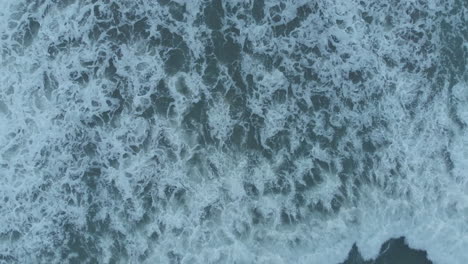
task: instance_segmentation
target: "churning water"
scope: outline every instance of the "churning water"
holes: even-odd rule
[[[352,249],[365,259],[376,258],[384,241],[404,236],[409,247],[424,250],[433,263],[468,264],[468,0],[250,0],[203,1],[189,0],[0,0],[0,263],[341,263]]]

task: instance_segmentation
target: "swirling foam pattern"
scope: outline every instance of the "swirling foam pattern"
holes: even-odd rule
[[[222,1],[162,0],[0,0],[0,263],[337,263],[343,261],[355,241],[364,258],[374,258],[384,240],[403,235],[411,247],[426,250],[433,263],[468,263],[468,32],[468,1],[459,0],[284,0]]]

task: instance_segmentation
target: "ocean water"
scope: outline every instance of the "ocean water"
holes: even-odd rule
[[[0,263],[373,263],[417,263],[468,264],[468,0],[252,0],[201,1],[193,0],[0,0]]]

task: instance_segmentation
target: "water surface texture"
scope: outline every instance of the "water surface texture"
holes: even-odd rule
[[[189,0],[0,0],[0,263],[317,263],[400,263],[468,264],[468,2],[464,0],[250,0],[203,1]]]

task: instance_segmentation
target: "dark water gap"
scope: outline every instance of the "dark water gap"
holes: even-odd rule
[[[400,237],[387,240],[386,242],[382,244],[379,254],[376,259],[364,260],[359,251],[358,247],[354,244],[348,255],[346,260],[339,264],[430,264],[434,263],[427,258],[427,252],[423,250],[413,249],[408,246],[405,241],[405,237]]]

